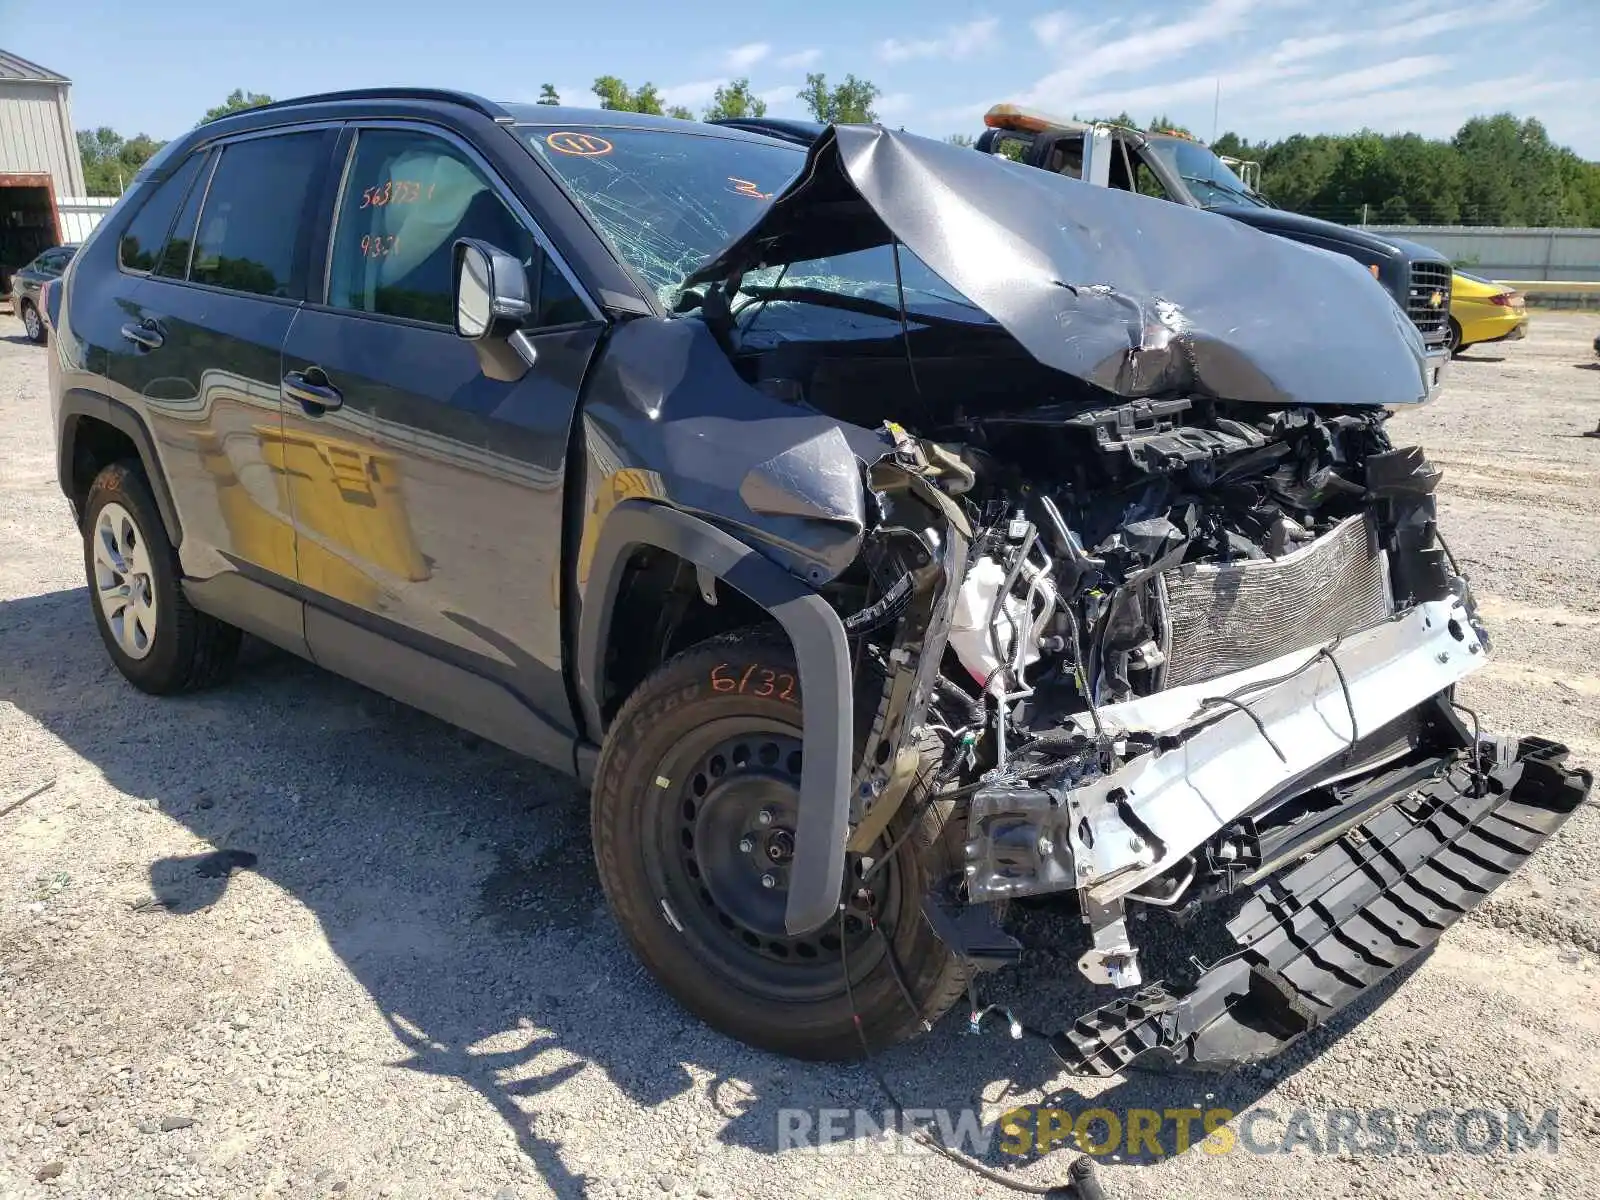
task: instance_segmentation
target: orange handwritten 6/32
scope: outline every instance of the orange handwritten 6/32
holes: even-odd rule
[[[760,664],[737,666],[727,663],[720,663],[710,671],[710,683],[715,691],[725,693],[749,694],[764,698],[773,697],[786,701],[793,701],[796,681],[794,674]]]
[[[425,189],[419,181],[390,179],[380,186],[376,185],[363,190],[361,208],[384,206],[391,203],[400,204],[421,202],[432,198],[435,185],[430,183]]]

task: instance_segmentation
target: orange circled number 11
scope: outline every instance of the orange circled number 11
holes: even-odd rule
[[[547,135],[545,139],[547,145],[554,151],[567,155],[586,157],[596,157],[610,154],[614,148],[613,143],[605,138],[590,134],[572,131],[556,131]]]

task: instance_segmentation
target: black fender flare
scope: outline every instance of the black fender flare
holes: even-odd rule
[[[155,449],[154,440],[147,426],[137,412],[126,405],[93,391],[79,388],[67,390],[62,397],[57,418],[58,436],[58,482],[63,492],[74,504],[75,515],[81,520],[75,499],[74,468],[76,439],[81,419],[87,417],[103,422],[124,434],[132,441],[141,460],[171,544],[176,548],[182,543],[181,523]]]
[[[623,573],[632,551],[641,546],[659,547],[703,568],[771,614],[790,637],[800,674],[804,744],[798,820],[784,925],[794,936],[817,929],[837,915],[849,825],[853,734],[851,668],[844,626],[835,610],[806,584],[727,532],[698,517],[660,504],[634,500],[618,504],[608,515],[595,549],[580,617],[576,661],[576,684],[584,719],[597,741],[602,731],[598,694],[604,663],[603,633],[608,629]]]

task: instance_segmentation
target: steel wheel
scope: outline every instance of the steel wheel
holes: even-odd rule
[[[131,513],[118,502],[109,502],[101,509],[95,525],[93,544],[93,562],[97,597],[108,626],[120,649],[131,658],[138,660],[146,657],[152,649],[156,629],[157,607],[150,557],[144,535]]]
[[[892,861],[874,878],[871,897],[853,897],[843,920],[844,947],[838,922],[797,938],[786,933],[784,920],[798,806],[801,753],[799,732],[781,722],[734,719],[709,722],[675,747],[661,764],[659,778],[671,780],[672,799],[661,804],[653,843],[646,851],[649,868],[684,934],[696,943],[705,964],[729,983],[772,1001],[814,1001],[844,994],[843,950],[847,950],[852,984],[868,976],[882,958],[882,939],[871,935],[869,913],[893,910],[898,900],[898,877]]]
[[[27,337],[32,341],[37,342],[42,341],[44,329],[39,312],[31,303],[23,306],[22,316]]]

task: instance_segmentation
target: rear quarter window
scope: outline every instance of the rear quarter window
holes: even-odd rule
[[[191,154],[165,181],[152,185],[143,185],[148,193],[141,199],[135,198],[138,206],[119,243],[119,263],[128,271],[147,272],[153,269],[173,221],[199,174],[205,153]]]

